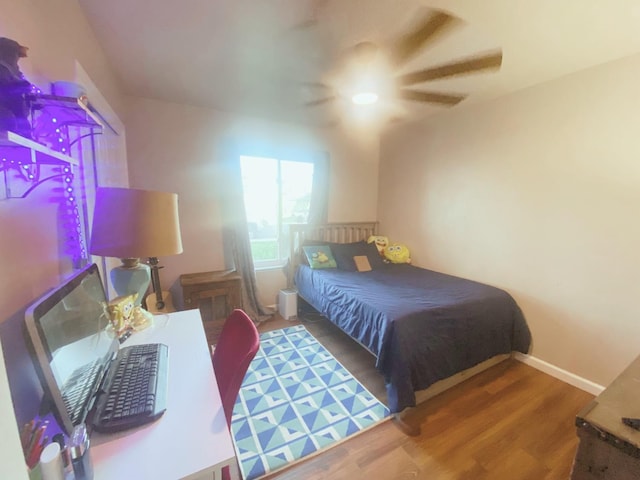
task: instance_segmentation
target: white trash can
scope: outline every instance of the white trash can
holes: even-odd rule
[[[297,290],[293,289],[282,289],[279,293],[278,311],[283,318],[287,320],[293,320],[297,318]]]

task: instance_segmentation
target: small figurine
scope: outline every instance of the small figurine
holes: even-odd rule
[[[137,296],[137,294],[129,295],[118,297],[110,301],[107,307],[107,310],[111,324],[117,336],[120,336],[125,333],[127,329],[131,328],[131,319]]]
[[[0,37],[0,130],[9,130],[27,138],[31,138],[31,126],[28,119],[30,107],[28,96],[31,92],[32,85],[24,77],[18,66],[19,59],[26,57],[28,48],[21,45],[17,42],[8,38]]]
[[[147,312],[139,306],[134,305],[139,294],[135,293],[130,295],[121,296],[111,300],[107,306],[107,310],[110,322],[116,336],[120,337],[128,332],[132,330],[137,331],[141,330],[151,325],[152,319],[152,315]]]

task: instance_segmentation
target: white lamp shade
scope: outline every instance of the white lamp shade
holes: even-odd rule
[[[178,194],[125,188],[102,187],[97,189],[90,248],[90,252],[95,255],[120,258],[158,257],[182,253],[183,249],[181,240],[178,211]]]

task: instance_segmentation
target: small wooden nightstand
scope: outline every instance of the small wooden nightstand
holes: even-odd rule
[[[184,304],[184,309],[198,308],[201,314],[209,344],[215,343],[224,322],[233,309],[242,307],[242,277],[237,271],[233,270],[215,271],[184,274],[179,277],[182,288]]]

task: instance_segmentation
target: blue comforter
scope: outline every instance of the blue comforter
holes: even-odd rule
[[[316,270],[304,265],[299,266],[295,275],[295,282],[300,296],[349,335],[370,350],[377,358],[376,367],[384,375],[390,411],[397,412],[415,405],[415,391],[426,388],[437,381],[474,366],[498,354],[507,354],[513,351],[528,352],[531,339],[530,332],[520,309],[512,297],[505,291],[485,284],[405,264],[391,264],[369,272],[352,272],[335,269]]]

